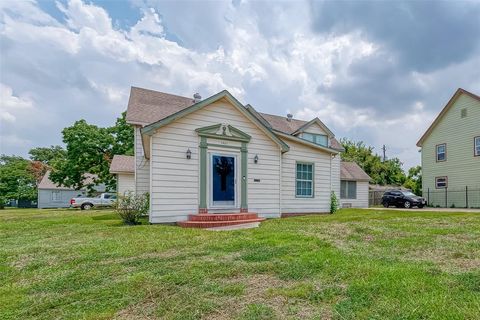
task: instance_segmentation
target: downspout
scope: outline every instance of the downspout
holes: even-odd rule
[[[151,224],[152,210],[152,197],[153,185],[152,187],[153,181],[153,158],[152,154],[153,150],[153,140],[154,136],[152,135],[149,140],[150,161],[149,162],[149,195],[149,221]]]
[[[281,148],[279,150],[280,157],[279,158],[279,166],[280,164],[279,173],[279,211],[280,219],[282,216],[282,191],[283,193],[282,184],[282,173],[283,169],[282,164],[282,160],[283,154]]]

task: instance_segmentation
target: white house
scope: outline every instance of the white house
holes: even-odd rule
[[[127,112],[127,122],[135,127],[135,163],[133,171],[135,193],[150,193],[150,223],[180,222],[189,220],[191,226],[206,226],[205,221],[224,221],[223,214],[232,219],[245,220],[250,217],[279,217],[284,214],[329,212],[331,191],[340,197],[340,153],[343,149],[331,131],[317,118],[307,122],[294,119],[290,114],[285,117],[257,112],[252,106],[242,104],[227,91],[222,91],[202,101],[197,93],[193,99],[140,88],[132,87]],[[112,168],[111,172],[118,173],[119,191],[129,189],[122,184],[123,179],[117,169]],[[360,193],[364,197],[368,204],[368,197]],[[127,183],[133,183],[130,177]]]

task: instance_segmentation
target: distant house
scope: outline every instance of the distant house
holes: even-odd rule
[[[480,206],[480,199],[474,204],[473,200],[478,198],[480,190],[480,97],[460,88],[456,92],[420,139],[416,146],[421,147],[422,161],[422,180],[423,196],[428,199],[430,204],[436,206]],[[472,196],[469,203],[467,190],[472,190]]]
[[[227,91],[222,91],[204,100],[196,93],[193,99],[140,88],[132,88],[128,105],[126,119],[135,129],[135,156],[132,170],[130,158],[114,158],[110,171],[117,175],[119,194],[133,186],[136,194],[149,192],[150,196],[150,223],[178,222],[185,226],[225,225],[228,219],[257,220],[257,215],[263,218],[281,216],[285,214],[329,212],[330,206],[330,195],[332,191],[339,197],[340,193],[340,153],[344,150],[330,129],[318,117],[308,121],[297,120],[290,115],[282,116],[260,113],[250,105],[243,105]],[[363,180],[353,177],[344,183],[347,197],[363,197]],[[346,199],[353,205],[361,205],[354,199]],[[368,206],[368,198],[365,194],[365,202],[360,203]],[[356,183],[362,184],[356,192]]]
[[[117,193],[120,195],[124,195],[129,192],[135,192],[135,160],[134,156],[115,155],[110,166],[110,173],[116,175],[117,185]]]
[[[38,208],[61,208],[70,207],[70,198],[81,196],[85,196],[87,193],[85,189],[79,190],[75,190],[75,189],[56,184],[49,179],[50,171],[47,171],[38,185]],[[102,184],[95,187],[96,192],[105,192],[105,185]],[[87,183],[91,182],[94,176],[95,175],[89,175],[86,180]]]
[[[348,208],[346,207],[359,208],[367,208],[369,205],[369,182],[371,179],[356,162],[343,162],[342,160],[340,175],[341,182],[340,195],[340,201],[341,207]]]

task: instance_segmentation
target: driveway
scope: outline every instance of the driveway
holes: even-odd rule
[[[456,208],[442,208],[426,207],[421,209],[417,208],[416,207],[411,209],[399,208],[391,207],[387,208],[381,207],[371,207],[367,209],[376,210],[382,210],[403,211],[407,211],[411,210],[415,211],[419,211],[440,212],[465,212],[480,213],[480,209],[476,209]]]

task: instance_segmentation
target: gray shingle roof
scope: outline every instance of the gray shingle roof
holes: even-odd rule
[[[53,182],[49,179],[50,171],[47,171],[38,185],[38,189],[44,189],[65,190],[75,190],[74,188],[70,188],[62,185],[58,185]],[[88,184],[92,183],[95,178],[97,178],[97,176],[92,174],[85,174],[86,177],[84,181],[84,184]]]
[[[128,123],[140,125],[144,126],[158,121],[186,108],[194,104],[194,99],[136,87],[132,87],[131,89],[126,118]],[[269,123],[273,129],[289,134],[291,134],[308,122],[306,121],[295,119],[288,121],[286,117],[256,112]],[[340,143],[334,137],[330,141],[331,147],[339,150],[343,149]]]
[[[109,168],[110,173],[134,173],[134,166],[135,162],[134,160],[134,156],[118,155],[114,155],[114,156],[110,165],[110,170]]]
[[[340,171],[341,180],[365,181],[370,181],[371,179],[356,162],[343,162],[342,160],[341,165],[341,173]]]

